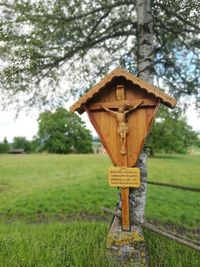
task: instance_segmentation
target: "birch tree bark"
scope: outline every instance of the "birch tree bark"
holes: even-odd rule
[[[154,68],[153,65],[153,21],[151,11],[151,0],[136,0],[137,25],[137,60],[138,76],[150,83],[153,83]],[[134,224],[134,220],[142,223],[144,220],[144,213],[146,201],[147,181],[147,150],[145,145],[140,155],[137,166],[141,169],[141,184],[140,188],[136,189],[132,189],[130,192],[130,198],[131,220],[132,224]]]

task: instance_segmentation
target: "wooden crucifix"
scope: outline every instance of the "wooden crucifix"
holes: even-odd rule
[[[137,177],[138,170],[134,173],[138,158],[151,127],[159,107],[160,102],[172,108],[176,105],[176,100],[172,98],[152,85],[124,70],[118,67],[104,78],[92,88],[75,103],[74,103],[70,109],[72,112],[77,111],[81,114],[86,111],[100,139],[112,161],[114,166],[110,173],[111,175],[111,186],[117,186],[121,188],[122,218],[122,231],[130,230],[129,201],[129,187],[136,187],[140,186]]]
[[[129,107],[127,110],[125,105],[120,106],[118,109],[118,111],[114,111],[111,109],[107,108],[103,106],[101,107],[108,112],[109,112],[116,117],[118,125],[118,133],[120,138],[120,142],[121,146],[120,151],[121,155],[125,155],[126,153],[126,137],[129,131],[128,125],[126,121],[126,115],[130,113],[130,112],[134,110],[143,103],[143,101],[139,101],[141,102],[137,104],[132,107]]]
[[[129,131],[127,120],[127,115],[141,105],[144,101],[140,100],[136,105],[130,106],[126,109],[126,105],[124,104],[120,105],[117,111],[115,111],[110,108],[105,107],[102,105],[101,107],[115,117],[117,121],[117,131],[119,135],[120,143],[120,151],[121,155],[125,156],[126,154],[126,138]],[[121,200],[122,220],[122,229],[125,230],[130,230],[130,222],[129,201],[129,188],[127,187],[121,187]],[[122,99],[118,96],[118,100],[124,99],[124,95],[122,92],[121,95]],[[124,160],[124,166],[127,167],[127,162],[125,157]],[[120,85],[116,88],[124,89],[124,86]]]
[[[113,147],[110,152],[110,156],[117,152],[118,159],[121,158],[120,162],[115,163],[116,166],[126,167],[126,168],[130,166],[128,159],[130,155],[130,148],[127,143],[127,139],[133,137],[134,131],[133,124],[130,120],[133,115],[138,109],[150,107],[152,108],[156,106],[156,104],[147,99],[138,99],[130,100],[126,98],[126,87],[122,84],[118,84],[120,85],[116,85],[114,92],[114,101],[107,101],[91,103],[88,107],[85,108],[92,123],[95,128],[99,134],[107,151],[109,151],[106,140],[106,136],[101,136],[102,130],[100,130],[97,121],[101,122],[103,116],[103,121],[109,120],[109,125],[105,129],[108,127],[112,133],[112,139]],[[124,186],[119,186],[121,190],[121,201],[122,223],[122,230],[126,231],[130,231],[130,218],[129,195],[129,186],[123,185]],[[134,153],[138,153],[138,149],[136,145]]]

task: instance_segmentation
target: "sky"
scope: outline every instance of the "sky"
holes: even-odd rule
[[[37,134],[38,130],[38,126],[37,119],[39,115],[39,111],[31,111],[30,114],[24,114],[22,111],[19,115],[17,119],[15,118],[16,112],[13,110],[9,110],[11,111],[6,111],[0,112],[0,142],[2,142],[5,137],[6,137],[9,142],[13,142],[12,141],[15,136],[24,136],[29,140],[31,140],[33,136]],[[187,117],[188,124],[191,125],[194,130],[200,132],[200,118],[195,110],[194,110],[191,106],[186,113]],[[86,114],[81,115],[81,117],[86,123],[86,127],[90,130],[91,130],[93,136],[97,136],[96,132],[88,119]],[[71,102],[67,104],[66,108],[69,108],[72,103]]]
[[[14,137],[19,136],[23,136],[27,138],[28,140],[32,140],[33,136],[37,135],[38,129],[38,124],[37,120],[40,112],[37,110],[33,110],[33,109],[28,112],[30,113],[24,113],[22,110],[19,114],[17,118],[16,117],[16,111],[14,110],[4,111],[0,111],[0,142],[2,142],[5,137],[10,142],[12,142]],[[85,114],[81,115],[81,119],[86,122],[86,127],[90,130],[93,136],[97,136],[97,134],[90,122],[86,114],[84,113]],[[69,109],[70,107],[74,102],[75,101],[69,101],[64,108]]]
[[[24,114],[20,114],[18,118],[16,120],[15,118],[15,114],[14,110],[9,112],[1,112],[0,115],[0,142],[2,142],[5,137],[6,137],[9,142],[13,142],[12,141],[15,136],[24,136],[29,140],[31,140],[33,136],[37,134],[38,130],[38,126],[37,119],[39,115],[39,113],[35,112],[29,115]],[[86,114],[80,117],[86,122],[87,129],[91,130],[91,131],[94,136],[98,136],[97,135],[90,122],[87,118]]]

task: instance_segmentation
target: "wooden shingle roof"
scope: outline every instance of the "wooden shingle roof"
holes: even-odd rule
[[[98,83],[93,87],[86,93],[76,102],[71,106],[70,111],[73,112],[78,111],[81,115],[84,111],[84,105],[89,101],[104,88],[110,82],[116,77],[123,77],[127,80],[138,86],[143,90],[144,90],[149,93],[154,95],[155,97],[160,99],[161,103],[171,108],[175,107],[177,101],[176,100],[154,86],[150,84],[142,79],[128,72],[123,69],[118,67],[119,68],[114,69],[112,72],[107,75]]]

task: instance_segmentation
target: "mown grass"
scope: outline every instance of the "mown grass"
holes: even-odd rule
[[[43,155],[22,155],[14,156],[8,155],[0,156],[0,266],[106,266],[114,266],[105,257],[105,244],[108,222],[103,221],[101,206],[113,208],[118,199],[118,191],[107,186],[107,168],[112,165],[108,157],[99,155]],[[148,190],[146,214],[148,219],[157,220],[165,224],[171,224],[193,230],[199,228],[200,218],[200,194],[181,190],[157,187],[149,185]],[[175,155],[165,156],[160,156],[149,160],[148,168],[149,172],[149,180],[171,183],[194,187],[200,187],[200,155]],[[198,253],[146,231],[152,266],[195,266],[200,266],[200,258]],[[86,221],[90,216],[93,220],[98,217],[98,222]]]
[[[6,156],[0,158],[1,179],[1,197],[0,208],[2,212],[0,217],[2,220],[9,219],[13,219],[17,217],[28,221],[37,220],[37,217],[49,217],[77,213],[88,213],[92,214],[101,213],[101,206],[106,205],[113,206],[116,201],[116,190],[109,190],[107,183],[107,168],[110,164],[108,158],[96,155],[87,155],[83,156],[79,155],[62,156],[58,155],[28,155],[16,157]]]
[[[102,214],[101,209],[102,206],[113,208],[118,199],[118,193],[117,189],[112,189],[108,187],[107,180],[107,170],[111,163],[106,156],[96,155],[70,155],[66,156],[56,155],[22,155],[18,156],[0,156],[0,189],[1,193],[0,202],[0,221],[8,221],[18,219],[29,221],[48,220],[53,218],[85,213],[90,214]],[[157,219],[165,223],[170,223],[188,227],[194,227],[200,224],[200,206],[196,204],[200,202],[200,194],[176,189],[157,187],[150,185],[148,188],[148,195],[146,213],[148,219]],[[149,160],[149,180],[159,181],[195,187],[200,187],[200,155],[175,155],[168,157],[162,157]]]
[[[149,173],[149,179],[152,180],[181,185],[186,186],[188,186],[198,188],[200,187],[200,154],[182,155],[173,154],[171,155],[158,155],[154,158],[150,158],[149,161],[148,167]]]

